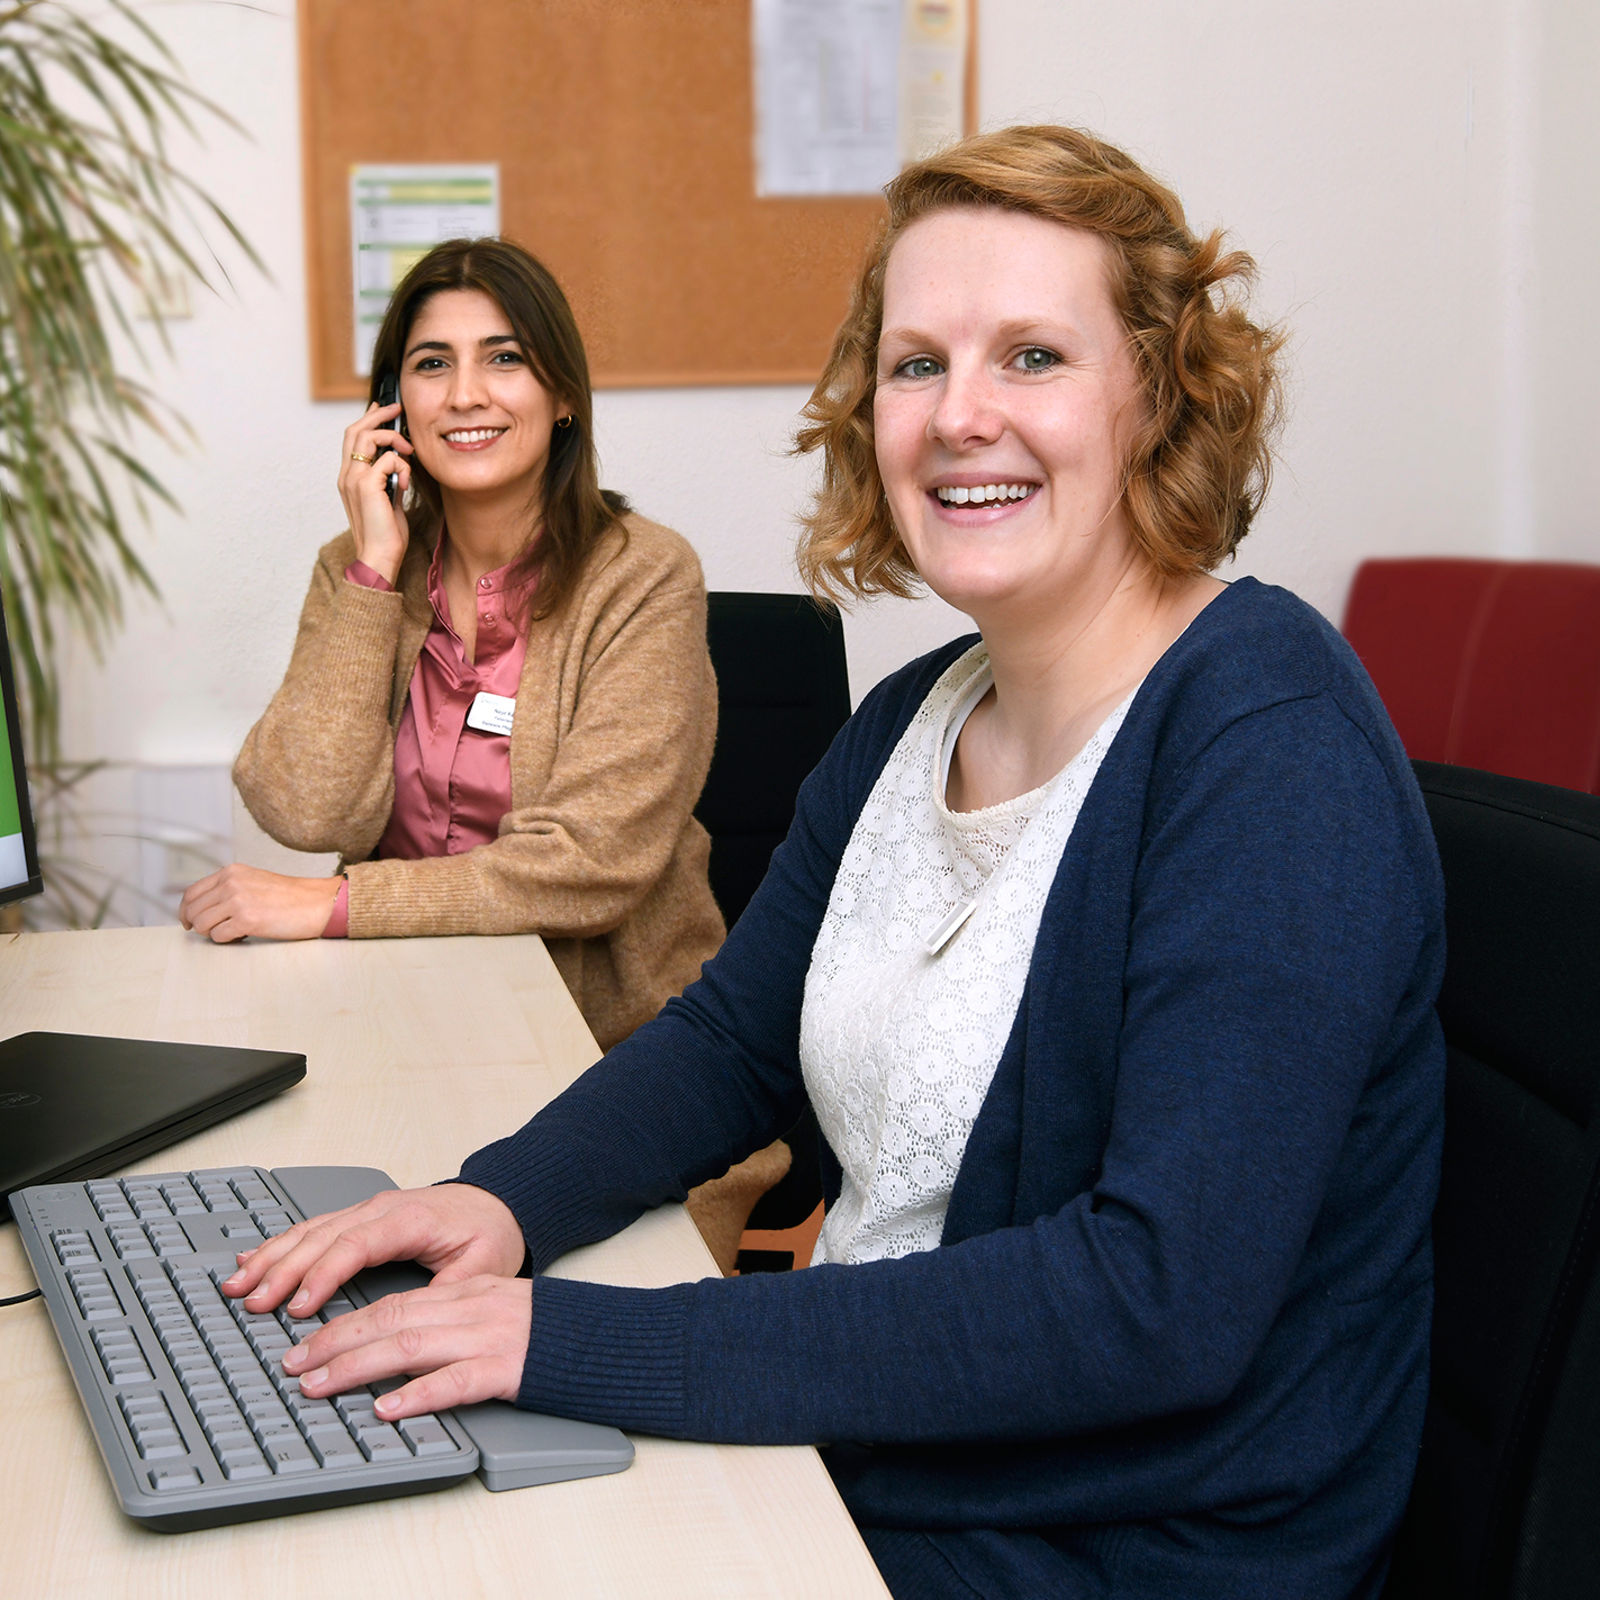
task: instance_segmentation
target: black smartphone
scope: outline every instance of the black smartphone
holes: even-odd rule
[[[397,404],[400,398],[398,378],[392,373],[385,373],[378,386],[377,403],[381,406]],[[399,473],[388,474],[386,486],[391,503],[397,504],[399,495]],[[389,425],[407,438],[403,411]]]

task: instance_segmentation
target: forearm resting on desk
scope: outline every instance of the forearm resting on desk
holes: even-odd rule
[[[324,931],[343,880],[340,876],[313,878],[288,876],[234,863],[198,881],[185,891],[178,914],[182,926],[224,944],[251,936],[287,940],[317,938]]]

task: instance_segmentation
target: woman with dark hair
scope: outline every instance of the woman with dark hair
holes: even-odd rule
[[[548,270],[515,244],[485,238],[440,244],[413,267],[395,292],[373,351],[372,404],[344,433],[338,484],[349,529],[320,552],[285,681],[241,748],[234,779],[250,812],[272,837],[297,850],[339,852],[339,874],[301,879],[234,865],[191,886],[182,903],[183,923],[215,939],[539,932],[602,1047],[622,1039],[695,977],[724,934],[707,882],[708,837],[691,815],[707,770],[715,731],[716,689],[706,649],[704,580],[690,546],[599,487],[586,356],[567,300]]]
[[[328,1323],[284,1359],[313,1397],[408,1373],[377,1405],[387,1419],[484,1396],[670,1436],[753,1443],[815,1442],[896,1595],[1343,1600],[1378,1595],[1418,1449],[1427,1377],[1431,1217],[1441,1139],[1443,1047],[1432,1005],[1443,967],[1442,888],[1428,821],[1402,748],[1361,666],[1328,623],[1283,590],[1211,576],[1246,532],[1264,494],[1279,344],[1238,302],[1251,262],[1190,231],[1176,197],[1121,152],[1073,129],[1034,127],[983,134],[905,170],[799,441],[824,450],[824,476],[800,563],[818,586],[859,594],[923,583],[973,617],[981,632],[909,665],[869,695],[811,778],[767,879],[700,980],[516,1134],[467,1158],[458,1180],[305,1222],[244,1258],[226,1292],[307,1316],[364,1264],[413,1257],[437,1270],[433,1285]],[[785,1128],[808,1095],[827,1141],[827,1217],[809,1270],[644,1291],[517,1274],[620,1227]]]

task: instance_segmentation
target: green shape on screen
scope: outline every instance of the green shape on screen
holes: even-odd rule
[[[21,821],[15,782],[13,761],[9,738],[5,732],[3,724],[3,713],[0,713],[0,836],[12,835],[21,832]]]

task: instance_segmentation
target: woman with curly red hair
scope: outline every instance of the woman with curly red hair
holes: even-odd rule
[[[908,666],[870,694],[811,779],[766,881],[704,977],[518,1133],[468,1158],[459,1181],[306,1223],[247,1257],[227,1292],[306,1313],[365,1262],[412,1254],[441,1267],[433,1287],[378,1313],[336,1320],[285,1360],[313,1396],[406,1371],[380,1405],[391,1418],[478,1395],[671,1436],[755,1443],[816,1442],[895,1594],[1330,1600],[1377,1595],[1419,1444],[1425,1385],[1444,1051],[1432,1005],[1442,971],[1442,893],[1430,829],[1403,752],[1369,682],[1334,630],[1286,592],[1211,575],[1245,534],[1265,492],[1279,341],[1238,303],[1250,260],[1189,232],[1176,197],[1119,151],[1070,128],[984,134],[909,169],[889,187],[889,214],[799,438],[825,465],[800,565],[818,587],[857,595],[926,585],[974,618],[980,631]],[[514,1273],[618,1228],[786,1128],[808,1096],[826,1137],[828,1212],[810,1270],[634,1291]]]

